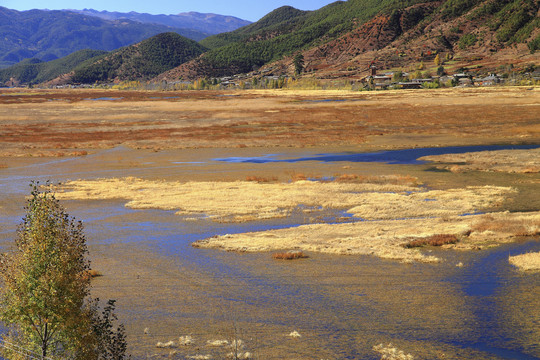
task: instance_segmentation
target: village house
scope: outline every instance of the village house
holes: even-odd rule
[[[493,74],[490,74],[490,75],[484,78],[479,78],[474,80],[474,84],[477,86],[492,86],[500,83],[500,79],[497,75]]]

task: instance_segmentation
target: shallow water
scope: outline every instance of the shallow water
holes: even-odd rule
[[[122,97],[101,97],[97,98],[88,98],[83,100],[94,101],[116,101],[121,100],[124,98]]]
[[[212,236],[295,226],[312,222],[314,217],[332,223],[347,213],[330,211],[308,216],[299,211],[287,218],[236,224],[217,223],[207,219],[189,221],[171,211],[128,209],[119,201],[68,201],[64,203],[70,215],[84,221],[86,233],[91,248],[101,251],[101,265],[116,260],[122,265],[95,282],[95,289],[102,298],[113,297],[118,300],[119,317],[127,326],[131,350],[137,360],[157,353],[165,357],[169,351],[155,350],[155,342],[177,339],[181,335],[191,334],[197,339],[199,348],[177,348],[182,356],[211,353],[216,358],[222,357],[228,350],[204,346],[207,340],[231,337],[233,327],[247,343],[248,349],[263,359],[377,359],[381,357],[370,348],[380,343],[392,343],[405,352],[414,354],[416,359],[434,359],[444,352],[450,359],[532,359],[540,357],[538,343],[522,334],[534,332],[537,323],[518,322],[524,318],[534,318],[539,301],[523,301],[520,295],[540,288],[540,277],[535,274],[521,274],[508,264],[508,255],[540,250],[538,239],[506,245],[481,252],[433,251],[444,260],[441,264],[417,264],[407,265],[365,256],[337,256],[311,253],[310,258],[293,262],[274,261],[268,253],[244,254],[192,248],[190,243]],[[110,176],[129,176],[153,171],[140,168],[119,169],[117,160],[126,149],[113,149],[83,158],[42,160],[30,165],[0,170],[0,243],[4,248],[11,239],[23,213],[24,197],[29,191],[29,180],[59,180]],[[155,273],[141,274],[141,280],[127,272],[130,257],[146,250],[172,263],[132,263],[136,269],[155,268]],[[296,330],[303,336],[295,340],[287,335]],[[141,330],[147,325],[152,335],[145,336]],[[192,159],[194,164],[205,163],[206,159]],[[461,261],[465,266],[455,267]]]
[[[355,153],[317,154],[305,157],[289,159],[279,159],[277,154],[269,154],[259,157],[241,157],[219,158],[213,160],[235,163],[258,163],[281,162],[293,163],[297,162],[306,161],[335,162],[381,162],[391,164],[424,164],[428,162],[417,160],[424,156],[448,154],[457,154],[471,152],[519,149],[537,149],[540,145],[492,145],[490,146],[471,146],[423,148],[386,151],[371,153]]]

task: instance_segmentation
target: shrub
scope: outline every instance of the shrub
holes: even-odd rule
[[[280,260],[293,260],[305,258],[309,257],[302,252],[300,251],[290,251],[288,252],[280,253],[276,253],[272,255],[273,259]]]
[[[246,176],[246,181],[262,183],[266,183],[273,182],[277,181],[279,179],[277,177],[273,177],[269,178],[257,176]]]

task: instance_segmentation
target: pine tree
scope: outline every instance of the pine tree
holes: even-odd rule
[[[294,57],[293,62],[295,69],[295,73],[296,75],[300,75],[302,72],[304,68],[304,57],[302,53],[299,53]]]

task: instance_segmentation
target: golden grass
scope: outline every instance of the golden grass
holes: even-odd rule
[[[509,263],[515,266],[523,271],[536,271],[540,270],[540,252],[531,252],[525,254],[514,256],[509,256]]]
[[[206,216],[218,221],[235,222],[284,217],[300,205],[305,207],[303,211],[310,212],[312,207],[335,208],[350,208],[362,203],[366,192],[375,192],[384,198],[387,192],[397,192],[418,191],[417,188],[405,185],[383,184],[359,184],[300,181],[289,183],[261,183],[250,181],[222,182],[176,182],[152,181],[133,178],[117,179],[84,180],[68,182],[63,189],[65,192],[57,193],[58,199],[127,199],[126,206],[138,209],[155,208],[167,210],[176,210],[178,214],[189,216]]]
[[[423,157],[418,160],[432,161],[445,164],[437,166],[454,172],[473,171],[487,171],[517,173],[540,173],[540,148],[528,150],[506,150],[488,151],[459,154],[451,154],[428,156]],[[538,127],[540,132],[540,123]]]
[[[421,188],[400,183],[410,184],[414,179],[398,180],[391,178],[396,184],[383,183],[385,179],[373,178],[368,182],[331,182],[299,181],[288,183],[269,183],[255,177],[247,181],[223,182],[187,182],[153,181],[134,178],[90,180],[80,180],[67,183],[56,196],[60,199],[125,199],[128,207],[140,209],[151,208],[172,210],[195,221],[203,217],[223,222],[239,222],[284,217],[294,211],[313,212],[317,209],[344,209],[358,217],[369,221],[344,224],[318,224],[301,226],[296,228],[245,234],[218,236],[198,242],[195,246],[237,251],[278,251],[285,248],[340,254],[365,254],[408,262],[413,261],[437,262],[437,258],[423,254],[415,249],[405,249],[403,243],[451,246],[462,249],[478,248],[489,242],[504,242],[516,237],[540,233],[540,213],[489,213],[484,215],[464,216],[459,215],[481,211],[491,211],[516,192],[513,188],[486,186],[455,189],[426,191]]]
[[[262,183],[250,181],[222,182],[176,182],[154,181],[132,178],[117,179],[84,180],[68,182],[57,197],[61,199],[127,199],[126,207],[141,209],[154,208],[168,210],[176,210],[178,215],[195,216],[206,216],[218,221],[229,222],[236,222],[285,217],[302,204],[304,212],[312,212],[313,208],[336,209],[346,209],[357,217],[370,220],[449,216],[486,210],[495,207],[515,191],[511,188],[489,186],[458,189],[423,191],[419,188],[408,185],[395,184],[353,183],[305,181],[300,180],[292,183]]]
[[[483,222],[485,217],[490,217],[500,223],[527,223],[532,230],[540,228],[540,212],[516,213],[501,212],[484,215],[460,216],[418,219],[385,220],[338,224],[314,224],[292,228],[232,235],[217,236],[194,243],[194,247],[215,248],[230,251],[256,252],[261,251],[277,251],[284,248],[293,248],[307,251],[348,255],[370,255],[405,262],[439,262],[438,258],[421,252],[415,248],[409,249],[402,247],[403,243],[416,239],[422,240],[443,234],[448,237],[452,236],[461,239],[458,243],[449,246],[459,249],[476,249],[498,243],[511,241],[522,234],[514,233],[512,227],[503,228],[499,231],[475,231],[475,224]]]

